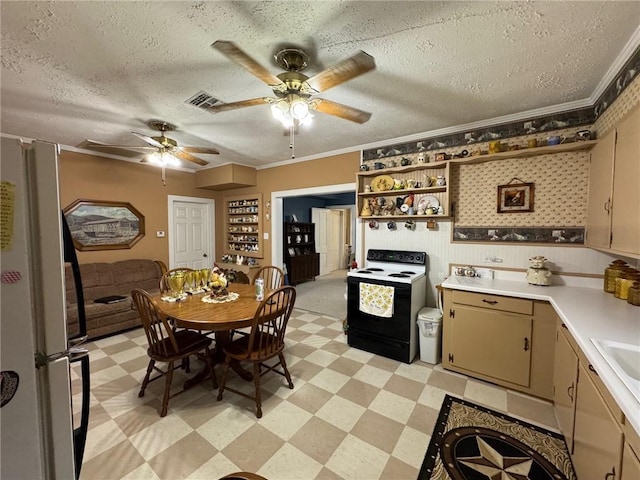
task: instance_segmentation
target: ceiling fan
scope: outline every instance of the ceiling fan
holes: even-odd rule
[[[193,147],[186,147],[178,146],[177,142],[171,138],[165,136],[165,132],[176,131],[176,126],[160,120],[150,120],[147,124],[150,128],[160,132],[160,136],[149,136],[135,132],[131,133],[146,142],[149,146],[134,146],[114,145],[106,144],[90,140],[87,140],[81,145],[87,148],[94,149],[117,154],[117,150],[137,150],[151,154],[141,161],[146,162],[179,166],[177,159],[194,163],[201,166],[208,165],[208,162],[191,154],[217,154],[221,153],[215,148]],[[171,156],[175,161],[172,162]]]
[[[261,97],[236,102],[216,104],[206,108],[211,112],[219,112],[256,105],[271,104],[273,115],[289,127],[305,121],[309,116],[309,111],[314,110],[361,124],[369,120],[370,113],[342,104],[313,96],[376,68],[374,58],[363,51],[357,53],[324,70],[310,78],[301,73],[309,65],[310,57],[303,49],[295,47],[288,47],[278,50],[274,56],[276,63],[286,71],[275,76],[232,42],[219,40],[211,46],[244,68],[271,88],[275,97]]]

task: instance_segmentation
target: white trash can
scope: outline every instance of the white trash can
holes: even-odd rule
[[[441,344],[442,322],[442,313],[438,308],[424,307],[419,311],[417,321],[419,331],[420,349],[420,360],[434,365],[440,363],[441,359]]]

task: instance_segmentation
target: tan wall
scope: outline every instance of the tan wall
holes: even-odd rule
[[[360,164],[360,151],[344,154],[309,161],[300,162],[273,168],[258,170],[257,186],[224,191],[224,196],[232,196],[260,192],[263,196],[263,203],[270,201],[272,192],[348,183],[353,183]],[[216,202],[216,210],[217,227],[216,232],[216,246],[217,252],[216,259],[220,260],[226,242],[223,225],[224,215],[222,202]],[[271,264],[271,238],[263,241],[264,258],[258,260],[260,264]],[[263,216],[263,230],[271,233],[272,223]]]
[[[220,199],[222,194],[213,191],[195,188],[193,173],[170,170],[166,171],[166,187],[162,185],[160,168],[154,166],[110,159],[72,152],[63,151],[60,160],[60,189],[61,205],[63,209],[77,199],[106,200],[129,202],[145,217],[145,236],[130,249],[108,250],[77,252],[79,263],[106,262],[135,258],[145,258],[164,261],[167,265],[169,260],[168,237],[156,238],[155,233],[158,229],[168,233],[168,195],[175,195],[206,198]],[[216,215],[217,220],[223,218]],[[216,200],[216,205],[222,203]]]

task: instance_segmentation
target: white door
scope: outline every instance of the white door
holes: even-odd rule
[[[170,235],[169,239],[170,249],[170,264],[169,268],[186,267],[197,269],[204,268],[211,268],[215,260],[214,236],[213,227],[213,200],[205,199],[187,199],[176,197],[170,199]]]
[[[319,262],[320,266],[319,271],[319,275],[324,275],[328,273],[327,258],[328,245],[327,222],[327,214],[328,210],[320,208],[312,208],[312,221],[315,225],[315,234],[316,250],[319,255]]]
[[[344,246],[343,235],[343,212],[340,210],[335,210],[329,209],[327,219],[328,240],[327,263],[329,272],[339,269],[341,264],[341,260],[343,253]]]
[[[315,231],[316,251],[320,254],[319,258],[320,264],[320,275],[325,275],[339,268],[343,245],[342,244],[342,212],[338,210],[333,210],[321,208],[312,208],[312,221],[315,225]]]

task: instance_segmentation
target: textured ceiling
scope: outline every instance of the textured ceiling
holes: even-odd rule
[[[503,2],[282,1],[159,2],[52,2],[0,1],[2,46],[1,133],[77,146],[87,139],[123,145],[145,145],[129,132],[154,133],[145,125],[149,119],[162,119],[180,127],[171,136],[184,146],[216,147],[222,154],[202,157],[214,165],[232,162],[258,166],[290,159],[289,139],[264,105],[213,114],[184,103],[200,90],[226,102],[272,95],[269,87],[209,46],[218,39],[231,40],[275,74],[282,72],[271,59],[278,45],[291,42],[307,49],[314,59],[304,74],[311,75],[362,49],[375,58],[378,69],[322,93],[321,97],[373,113],[370,121],[361,125],[317,112],[312,125],[299,128],[295,149],[297,159],[537,109],[575,102],[588,105],[608,71],[638,37],[640,2],[535,2]]]

